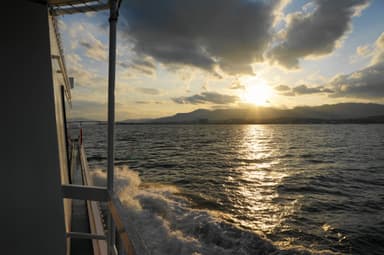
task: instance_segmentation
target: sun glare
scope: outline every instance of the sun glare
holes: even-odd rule
[[[246,83],[246,87],[242,96],[242,100],[247,103],[262,106],[268,105],[271,102],[269,101],[273,95],[273,93],[272,89],[268,86],[264,80],[257,79],[253,79],[247,82]]]

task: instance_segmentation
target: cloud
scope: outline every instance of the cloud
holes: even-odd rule
[[[65,31],[69,28],[68,27],[62,19],[57,19],[58,21],[58,25],[59,31]]]
[[[159,104],[157,105],[162,104],[164,104],[162,102],[158,101],[135,101],[136,104]]]
[[[345,97],[367,99],[384,99],[384,31],[378,38],[375,42],[373,46],[372,57],[370,65],[360,70],[344,75],[338,75],[331,80],[329,84],[336,92],[330,96],[333,97]]]
[[[285,85],[279,85],[273,88],[277,91],[288,91],[292,89],[288,86],[286,85]]]
[[[384,31],[378,38],[375,43],[374,55],[373,56],[371,62],[371,64],[377,64],[383,62],[384,62]]]
[[[237,90],[237,89],[244,90],[245,88],[245,86],[238,81],[234,82],[231,84],[230,89]]]
[[[295,96],[295,93],[291,91],[287,92],[285,92],[281,95],[286,96]]]
[[[334,93],[334,91],[328,88],[326,88],[322,86],[310,87],[304,84],[302,84],[292,88],[286,85],[280,85],[275,87],[274,89],[282,93],[279,93],[284,96],[291,96],[304,95],[322,93]]]
[[[107,104],[104,102],[92,100],[81,100],[77,99],[72,101],[72,106],[70,119],[74,119],[79,118],[83,118],[91,120],[107,120]],[[127,107],[124,104],[116,102],[116,115],[117,119],[123,119],[129,116],[133,116],[134,114],[127,111]]]
[[[296,95],[309,94],[322,93],[323,91],[324,90],[320,87],[308,87],[307,85],[303,84],[292,88],[292,93],[293,91]]]
[[[80,45],[88,49],[92,48],[92,45],[90,43],[82,41],[81,43],[80,41]]]
[[[146,74],[151,76],[155,74],[156,70],[156,66],[154,62],[153,64],[153,61],[149,59],[140,59],[136,58],[130,63],[122,62],[118,63],[120,67],[128,69],[129,68],[131,68],[142,73]]]
[[[288,15],[288,24],[285,33],[285,37],[283,41],[272,49],[268,55],[272,60],[287,68],[298,68],[299,64],[299,59],[309,56],[322,56],[330,53],[335,49],[342,38],[351,28],[351,21],[352,17],[357,15],[368,5],[369,0],[315,0],[314,2],[316,6],[313,12],[308,14],[299,12]]]
[[[80,41],[80,45],[86,48],[86,56],[94,60],[99,61],[103,61],[103,62],[107,61],[107,48],[101,41],[97,39],[90,33],[86,33],[85,39],[84,39]]]
[[[304,84],[300,85],[288,90],[288,86],[283,85],[275,87],[275,90],[285,92],[280,95],[291,96],[320,93],[328,93],[329,97],[336,98],[344,97],[345,98],[368,99],[384,99],[384,33],[382,33],[375,42],[374,45],[367,45],[368,48],[372,49],[370,54],[372,57],[370,65],[360,70],[346,74],[341,74],[336,76],[322,86],[310,87]],[[362,47],[361,51],[366,51]],[[365,55],[365,52],[360,53]]]
[[[103,84],[104,86],[106,78],[95,72],[93,72],[84,67],[80,56],[76,54],[68,54],[65,58],[67,63],[68,71],[69,76],[71,76],[75,78],[75,87],[90,87],[94,88]],[[76,94],[76,89],[75,92]]]
[[[159,95],[160,93],[160,91],[156,89],[152,88],[136,88],[136,92],[137,91],[144,94],[153,95]]]
[[[79,118],[79,117],[88,119],[97,120],[102,120],[106,119],[106,115],[107,107],[105,103],[95,102],[97,101],[77,100],[73,100],[72,103],[71,117],[74,118]]]
[[[335,93],[335,91],[331,89],[327,88],[322,88],[321,91],[323,93]]]
[[[358,46],[356,49],[356,54],[361,57],[365,57],[366,56],[371,52],[371,48],[370,45],[360,45],[362,46]]]
[[[121,16],[128,24],[125,31],[126,37],[135,42],[134,50],[140,55],[149,56],[158,61],[168,65],[189,65],[212,71],[218,66],[227,73],[252,73],[250,64],[256,61],[261,61],[272,36],[271,31],[275,18],[275,11],[281,7],[282,3],[287,3],[288,1],[275,0],[269,1],[256,0],[252,1],[246,0],[193,0],[166,0],[160,1],[138,0],[123,1],[121,12]]]
[[[351,57],[351,63],[355,63],[355,62],[364,58],[370,57],[371,58],[370,62],[370,66],[384,61],[384,31],[377,39],[374,43],[361,45],[356,48],[356,54]]]
[[[183,97],[173,98],[172,99],[175,103],[182,104],[205,104],[209,103],[220,104],[229,104],[237,102],[239,98],[236,96],[227,95],[214,92],[202,92],[202,93],[187,97]]]
[[[384,99],[384,62],[382,62],[363,69],[346,75],[339,75],[331,80],[330,85],[335,89],[335,93],[330,96],[335,97],[349,97],[353,98],[376,99]]]
[[[155,69],[156,67],[154,63],[149,60],[141,59],[135,59],[133,62],[134,65],[136,66],[140,66],[145,67],[151,69]]]
[[[369,57],[373,58],[372,57],[374,54],[374,45],[369,44],[366,44],[356,47],[355,54],[349,57],[351,65],[352,64],[357,63],[357,62]]]

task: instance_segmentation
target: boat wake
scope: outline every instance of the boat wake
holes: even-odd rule
[[[183,196],[180,190],[173,186],[146,183],[142,183],[138,173],[125,167],[117,167],[115,171],[115,190],[120,199],[121,203],[118,207],[128,232],[138,254],[165,255],[175,254],[179,255],[194,254],[224,255],[229,254],[328,254],[333,252],[312,252],[301,249],[292,249],[284,250],[278,248],[260,234],[245,230],[226,222],[213,211],[192,208],[189,200]],[[100,185],[105,184],[106,172],[96,168],[93,172],[95,184]]]

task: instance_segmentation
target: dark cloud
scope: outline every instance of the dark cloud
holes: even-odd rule
[[[204,104],[208,103],[221,104],[229,104],[237,102],[239,98],[236,96],[221,94],[214,92],[202,92],[202,93],[187,97],[180,97],[171,99],[176,103],[181,104]]]
[[[269,55],[273,60],[288,68],[297,68],[299,63],[299,58],[310,56],[318,56],[328,54],[332,52],[336,46],[338,42],[347,31],[350,30],[352,17],[356,14],[356,12],[368,4],[370,0],[315,0],[316,9],[310,14],[300,13],[295,13],[288,16],[288,26],[286,30],[286,36],[283,42],[272,49]]]
[[[321,92],[324,93],[335,93],[335,91],[331,89],[327,88],[322,88]]]
[[[155,71],[152,69],[144,68],[141,66],[133,66],[133,70],[134,69],[140,72],[151,76],[155,74]]]
[[[131,68],[138,71],[148,75],[154,75],[156,71],[156,66],[152,61],[144,59],[135,59],[130,63],[122,62],[118,63],[120,67],[128,69],[129,68]]]
[[[132,0],[130,1],[123,1],[121,15],[127,22],[126,36],[134,40],[135,45],[134,50],[140,55],[149,56],[165,64],[178,64],[195,66],[212,71],[214,66],[219,65],[226,73],[252,73],[250,63],[261,60],[271,38],[271,28],[273,24],[275,11],[281,0],[266,1],[262,0],[193,0],[164,0],[160,1],[142,0]]]
[[[159,95],[160,93],[160,91],[156,89],[152,88],[136,88],[136,92],[137,91],[144,94],[153,95]]]
[[[288,86],[284,85],[280,85],[276,87],[275,86],[275,90],[283,92],[281,95],[288,96],[305,95],[309,94],[326,93],[334,93],[334,91],[328,88],[325,88],[321,86],[314,87],[310,87],[304,84],[302,84],[295,87],[291,88]]]
[[[92,45],[91,44],[87,42],[82,41],[81,40],[80,45],[88,49],[92,48]]]
[[[127,68],[131,67],[131,65],[127,63],[123,62],[119,62],[118,65],[123,68]]]
[[[296,94],[310,94],[321,93],[322,91],[320,87],[309,87],[303,84],[292,88],[292,92],[294,92]]]
[[[329,84],[335,89],[335,93],[330,96],[335,97],[350,97],[354,98],[377,99],[384,99],[384,62],[382,62],[352,73],[347,75],[340,75],[333,79]]]
[[[288,91],[292,89],[288,86],[286,85],[285,85],[279,85],[273,88],[277,91]]]
[[[154,63],[148,60],[140,59],[136,59],[133,61],[133,65],[135,66],[139,66],[151,69],[155,69],[156,67]]]

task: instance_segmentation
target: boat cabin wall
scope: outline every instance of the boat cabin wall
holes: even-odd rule
[[[1,254],[49,254],[64,255],[66,250],[64,211],[61,189],[62,180],[60,174],[62,167],[62,160],[60,154],[59,135],[57,121],[57,110],[55,106],[55,94],[52,73],[47,6],[43,4],[29,1],[8,1],[2,8],[2,14],[0,18],[2,29],[2,40],[0,40],[0,49],[1,53],[0,64],[2,76],[1,107],[1,124],[0,141],[1,151],[0,164],[2,172],[0,189],[1,199],[0,222],[2,233],[0,242],[1,246]]]
[[[66,94],[70,94],[69,86],[66,86],[66,82],[64,78],[66,74],[66,71],[61,63],[64,62],[64,57],[60,49],[60,42],[58,36],[58,27],[56,17],[49,15],[49,32],[51,56],[52,74],[56,121],[59,160],[60,164],[60,175],[62,184],[68,184],[70,183],[69,179],[67,147],[67,143],[68,143],[65,131],[66,125],[64,115],[66,113],[65,104]],[[67,199],[63,199],[64,206],[66,231],[70,233],[71,217],[71,200]],[[64,93],[64,96],[61,94]]]

